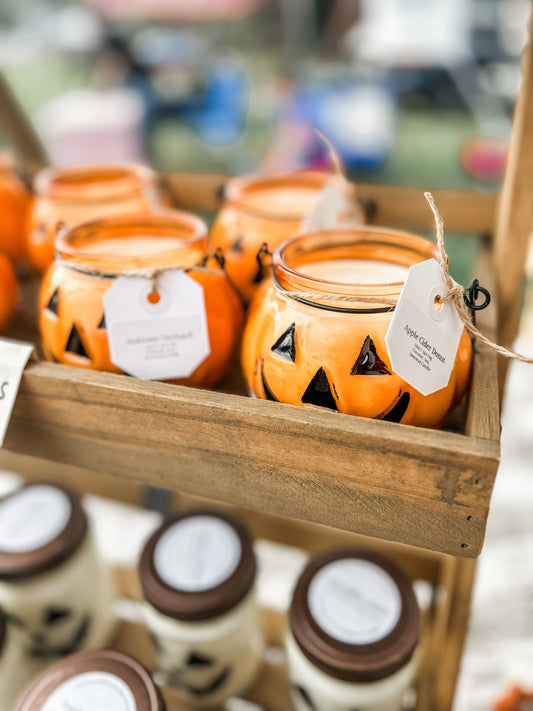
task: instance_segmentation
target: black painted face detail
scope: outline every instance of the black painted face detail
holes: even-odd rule
[[[43,621],[46,626],[54,625],[59,622],[64,620],[71,615],[71,610],[64,608],[56,608],[52,607],[48,608],[44,611],[44,617]]]
[[[214,661],[213,660],[198,652],[193,651],[189,655],[186,661],[186,665],[189,666],[200,667],[198,666],[204,667],[213,665]]]
[[[88,355],[83,344],[80,334],[75,324],[73,324],[65,347],[65,351],[73,353],[89,359]]]
[[[391,375],[391,374],[384,362],[380,358],[377,353],[373,340],[367,335],[359,354],[351,370],[350,375]]]
[[[295,363],[296,350],[295,343],[295,323],[292,323],[275,342],[271,349],[272,352],[290,362]]]
[[[290,686],[296,694],[300,697],[308,708],[312,711],[316,711],[316,707],[305,688],[299,685],[294,684]]]
[[[105,313],[103,313],[102,317],[97,327],[97,329],[105,329],[107,328],[105,316]]]
[[[279,401],[274,395],[271,391],[265,379],[263,365],[261,365],[261,377],[264,393],[265,395],[265,399],[270,401],[279,402]]]
[[[221,688],[227,680],[230,675],[231,671],[230,667],[225,667],[220,673],[215,676],[213,680],[202,686],[185,681],[183,677],[183,670],[178,668],[172,670],[168,677],[168,683],[176,688],[182,688],[190,694],[198,698],[213,694]]]
[[[234,252],[238,253],[242,253],[243,249],[242,247],[244,239],[242,235],[237,235],[232,245],[231,250]]]
[[[56,289],[52,295],[46,307],[46,309],[57,316],[58,314],[59,293],[59,289]]]
[[[380,419],[386,421],[399,423],[405,414],[410,402],[410,395],[407,391],[400,396],[398,401],[394,407],[384,416]]]
[[[301,399],[303,404],[310,404],[319,407],[329,409],[334,411],[338,411],[337,405],[332,393],[326,373],[322,367],[314,375]]]
[[[70,639],[67,643],[55,646],[47,644],[45,635],[36,634],[32,636],[32,644],[28,651],[29,656],[33,658],[45,658],[62,657],[67,656],[79,651],[89,631],[91,623],[91,619],[90,615],[85,615],[79,625]]]

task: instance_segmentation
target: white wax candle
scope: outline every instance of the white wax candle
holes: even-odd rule
[[[159,253],[176,249],[183,245],[182,240],[174,237],[152,236],[132,236],[121,238],[105,238],[83,246],[83,252],[89,254],[105,256],[139,256]]]
[[[323,187],[301,186],[296,187],[286,186],[282,188],[276,187],[267,187],[247,192],[245,200],[250,207],[276,214],[305,214],[314,207]]]
[[[394,263],[377,260],[361,259],[335,259],[304,264],[297,267],[297,271],[303,274],[328,281],[350,284],[382,284],[403,282],[407,276],[408,267]]]

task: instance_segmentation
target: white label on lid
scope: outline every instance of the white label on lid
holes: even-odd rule
[[[381,567],[367,560],[347,558],[335,561],[321,568],[311,581],[308,591],[308,602],[310,611],[317,624],[331,637],[341,642],[360,645],[374,643],[386,637],[396,626],[400,618],[402,607],[401,595],[393,578]]]
[[[463,325],[454,305],[448,302],[436,307],[435,298],[447,294],[447,288],[443,270],[436,260],[432,259],[413,266],[409,270],[386,336],[386,342],[393,371],[410,385],[422,394],[427,396],[447,386],[452,372],[463,329]]]
[[[161,274],[157,280],[157,303],[151,303],[152,284],[149,280],[141,278],[119,277],[104,295],[105,314],[111,361],[125,372],[142,379],[174,379],[189,377],[210,354],[210,344],[203,286],[181,271],[169,271]]]
[[[54,690],[42,706],[41,711],[137,711],[137,705],[133,694],[129,686],[120,678],[110,673],[96,671],[83,673],[70,678]]]
[[[211,589],[221,584],[233,574],[241,560],[242,548],[240,540],[234,529],[223,520],[207,515],[199,515],[179,521],[164,532],[156,544],[154,552],[154,563],[157,573],[166,584],[177,589],[190,592],[197,592]]]
[[[72,509],[70,501],[63,491],[52,486],[44,485],[36,485],[21,490],[0,503],[0,551],[12,554],[19,554],[28,552],[45,546],[59,536],[66,526],[70,518]]]

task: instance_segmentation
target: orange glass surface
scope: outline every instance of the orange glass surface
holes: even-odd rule
[[[340,181],[334,174],[308,171],[265,178],[236,178],[229,181],[226,188],[226,200],[216,219],[210,234],[210,249],[221,248],[225,255],[227,272],[245,299],[251,299],[263,275],[256,257],[262,243],[267,243],[270,251],[274,251],[282,242],[300,232],[301,222],[314,206],[325,186]]]
[[[188,378],[172,382],[195,386],[210,386],[219,380],[226,372],[242,322],[242,308],[239,298],[222,270],[214,267],[208,271],[197,269],[206,254],[207,228],[201,220],[185,213],[165,211],[158,214],[142,214],[113,217],[82,224],[60,234],[56,241],[57,258],[44,277],[40,293],[39,316],[44,351],[48,360],[84,368],[120,373],[120,369],[111,363],[104,314],[103,296],[113,283],[113,277],[127,270],[163,267],[185,268],[190,277],[203,286],[211,353]],[[75,271],[76,266],[89,267],[110,276],[104,278]]]
[[[422,238],[396,231],[365,227],[359,230],[315,233],[288,240],[275,253],[273,259],[273,279],[264,282],[252,303],[242,345],[242,363],[249,390],[258,398],[426,427],[439,427],[460,400],[468,385],[472,353],[470,337],[463,333],[448,386],[429,396],[422,396],[392,371],[385,338],[392,317],[391,308],[374,303],[333,301],[322,298],[329,295],[398,299],[404,281],[384,284],[375,283],[373,274],[370,283],[349,283],[346,279],[346,260],[368,260],[372,272],[382,263],[389,274],[436,256],[435,245]],[[322,270],[327,266],[327,279],[302,273]],[[346,281],[333,280],[336,261],[340,264],[338,272]],[[295,298],[287,292],[300,295]]]
[[[26,245],[25,234],[28,215],[31,204],[31,195],[14,171],[13,163],[8,157],[0,154],[0,252],[3,252],[16,262],[24,261],[26,254]]]
[[[0,333],[2,333],[12,317],[16,307],[18,292],[18,286],[14,267],[10,259],[4,254],[0,252]]]
[[[27,231],[28,254],[32,265],[38,270],[44,272],[52,263],[54,256],[54,243],[59,227],[64,226],[68,227],[97,218],[149,210],[155,201],[152,171],[144,166],[123,164],[110,164],[45,170],[38,174],[35,180],[35,200],[29,219]]]

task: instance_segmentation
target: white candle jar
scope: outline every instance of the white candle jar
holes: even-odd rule
[[[111,651],[86,651],[71,656],[51,666],[29,687],[16,706],[15,711],[165,711],[165,706],[160,693],[148,671],[134,659],[123,654]]]
[[[28,632],[29,640],[26,649],[27,659],[48,661],[71,654],[79,650],[100,647],[108,642],[114,630],[115,622],[112,607],[114,592],[110,573],[99,560],[83,506],[78,495],[63,485],[47,483],[36,483],[27,485],[0,499],[0,606]]]
[[[225,699],[242,694],[253,681],[261,666],[263,643],[254,587],[256,563],[250,534],[240,522],[224,513],[206,509],[190,511],[172,518],[153,534],[143,552],[140,564],[140,578],[145,600],[145,615],[156,649],[159,671],[165,683],[175,688],[182,699],[196,708],[221,704]]]
[[[34,666],[26,658],[25,652],[27,643],[27,639],[22,628],[11,620],[0,609],[0,709],[11,709],[15,701],[36,670]]]
[[[411,582],[399,568],[386,558],[374,553],[346,549],[326,553],[313,559],[302,572],[295,589],[289,615],[290,627],[286,642],[294,711],[400,711],[405,693],[412,682],[416,667],[416,650],[419,637],[420,613]]]

